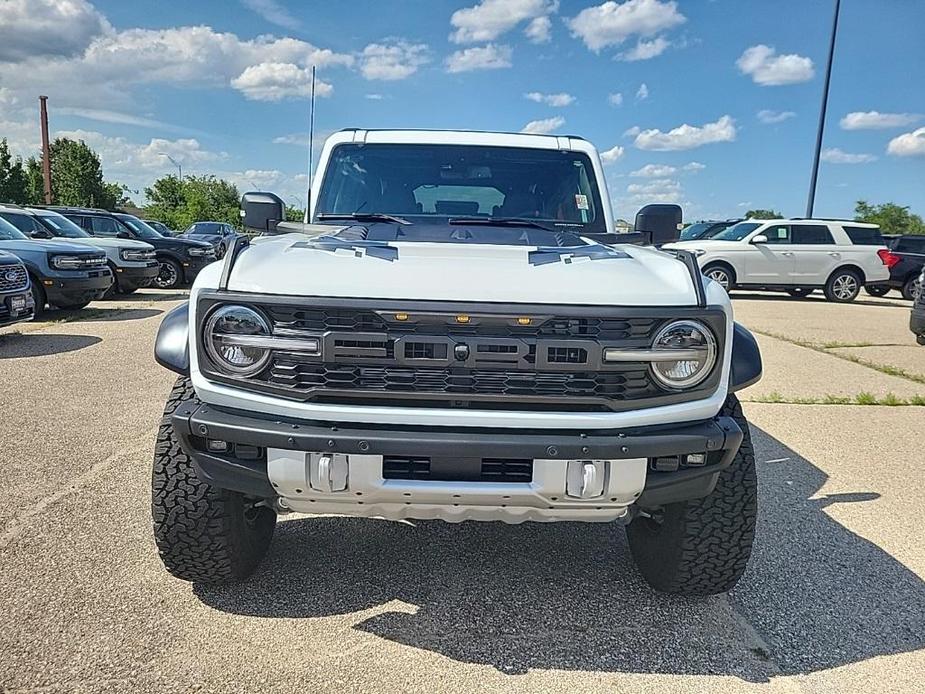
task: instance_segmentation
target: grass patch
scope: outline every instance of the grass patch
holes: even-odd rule
[[[766,395],[750,398],[745,401],[766,404],[832,405],[890,406],[894,407],[903,406],[925,406],[925,395],[917,395],[906,398],[901,398],[892,393],[887,393],[884,397],[879,397],[867,392],[861,392],[853,396],[842,396],[829,394],[819,397],[785,397],[775,391]]]
[[[851,343],[829,342],[819,344],[796,338],[792,338],[776,333],[753,329],[752,332],[783,341],[863,366],[888,375],[894,376],[917,383],[925,384],[925,375],[910,372],[898,367],[878,363],[850,354],[844,354],[828,351],[835,348],[850,347],[891,346],[897,345],[876,345],[872,343]]]

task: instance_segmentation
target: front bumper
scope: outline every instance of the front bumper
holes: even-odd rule
[[[607,521],[625,516],[630,506],[654,507],[710,494],[719,472],[731,463],[744,435],[733,419],[721,416],[707,421],[612,431],[562,432],[420,428],[367,425],[349,425],[267,418],[193,402],[179,406],[171,419],[183,448],[192,458],[200,478],[212,485],[266,498],[280,497],[280,505],[298,511],[393,518],[437,518],[455,520],[564,520]],[[512,459],[533,461],[531,482],[498,482],[444,479],[430,480],[384,478],[383,456],[465,459]],[[585,498],[569,497],[566,478],[569,461],[601,461],[605,480],[599,494]],[[346,486],[338,492],[313,483],[313,453],[345,454]],[[682,467],[672,472],[648,472],[652,459],[705,453],[705,464],[698,467]],[[209,450],[209,441],[227,442],[228,454]]]
[[[202,270],[208,265],[216,261],[215,254],[208,256],[198,256],[194,257],[188,256],[183,258],[181,262],[184,283],[191,284]]]
[[[109,268],[105,267],[99,270],[93,270],[75,278],[58,276],[46,277],[41,280],[48,302],[53,305],[68,304],[78,304],[99,299],[103,296],[113,283],[113,276]]]
[[[144,265],[124,266],[117,266],[115,269],[116,282],[121,290],[126,291],[150,286],[159,273],[159,265],[156,261],[152,261]]]
[[[34,317],[35,307],[33,296],[30,291],[27,289],[21,292],[16,292],[8,294],[0,295],[0,327],[6,326],[21,322],[30,320]],[[17,307],[22,303],[22,308]],[[13,308],[15,302],[17,308]]]
[[[910,317],[910,329],[916,336],[917,342],[921,345],[925,345],[925,302],[919,300],[913,307]]]

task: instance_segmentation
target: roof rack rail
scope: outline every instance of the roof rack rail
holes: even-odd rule
[[[847,222],[862,224],[876,224],[871,222],[864,222],[859,220],[847,218],[826,217],[818,216],[814,216],[812,217],[793,217],[790,219],[799,220],[811,220],[824,221]]]

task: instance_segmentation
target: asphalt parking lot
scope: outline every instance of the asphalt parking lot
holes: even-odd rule
[[[205,589],[174,580],[162,568],[152,542],[148,505],[150,461],[159,415],[174,378],[152,362],[153,337],[163,313],[183,298],[181,293],[142,291],[128,299],[96,303],[81,317],[52,313],[49,321],[0,330],[0,389],[3,404],[0,518],[0,691],[556,692],[920,691],[925,674],[925,467],[925,348],[917,347],[907,329],[908,302],[867,298],[848,306],[754,294],[735,298],[736,317],[759,334],[767,376],[742,394],[753,429],[762,491],[756,552],[742,582],[730,595],[698,600],[662,596],[649,590],[633,568],[621,527],[577,524],[523,525],[412,523],[302,516],[282,520],[267,559],[252,581],[233,588]]]

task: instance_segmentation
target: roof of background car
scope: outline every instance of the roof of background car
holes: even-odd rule
[[[411,129],[363,129],[349,128],[333,133],[325,143],[340,144],[352,142],[358,144],[415,144],[499,146],[531,148],[587,151],[594,148],[590,142],[581,137],[569,135],[547,135],[524,133],[465,130]]]

